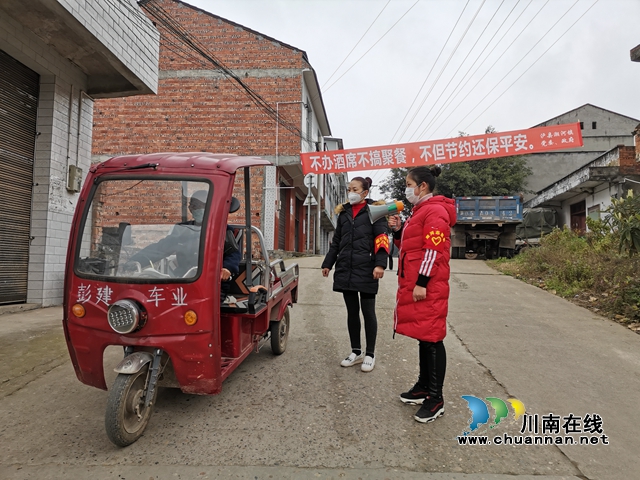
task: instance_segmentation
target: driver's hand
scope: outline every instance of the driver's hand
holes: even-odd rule
[[[129,261],[125,263],[120,267],[123,273],[133,273],[141,271],[141,267],[138,261]]]
[[[230,279],[231,277],[231,273],[228,269],[224,268],[223,268],[221,272],[221,279],[222,281],[226,281]]]

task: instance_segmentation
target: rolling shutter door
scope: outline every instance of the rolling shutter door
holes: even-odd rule
[[[27,280],[29,255],[31,202],[39,84],[39,75],[0,50],[0,252],[0,304],[27,302]]]

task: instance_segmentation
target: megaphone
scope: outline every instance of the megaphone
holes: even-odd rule
[[[394,215],[404,210],[404,206],[403,202],[395,200],[384,205],[369,205],[369,217],[372,224],[381,218],[390,215]]]

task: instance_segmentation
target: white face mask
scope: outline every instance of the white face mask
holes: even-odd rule
[[[362,201],[362,197],[361,194],[354,192],[349,192],[348,195],[348,199],[350,204],[353,205],[360,203]]]
[[[198,210],[194,210],[191,212],[194,219],[196,223],[201,224],[203,220],[204,216],[204,209],[196,209]]]
[[[415,188],[407,187],[405,191],[405,196],[407,199],[411,204],[416,204],[419,200],[421,198],[417,195],[415,195]]]

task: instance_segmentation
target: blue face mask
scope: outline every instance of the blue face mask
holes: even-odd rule
[[[202,224],[205,210],[203,209],[196,209],[198,210],[194,210],[191,212],[194,219],[197,224]]]

